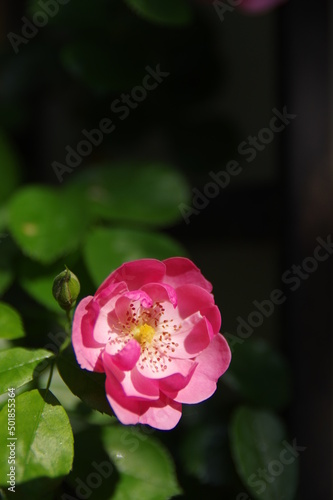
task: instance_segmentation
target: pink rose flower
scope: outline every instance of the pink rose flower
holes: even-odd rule
[[[175,257],[162,262],[154,259],[144,259],[126,263],[112,273],[101,285],[94,296],[85,297],[78,305],[74,316],[72,341],[78,362],[83,369],[106,373],[106,396],[115,414],[123,424],[148,424],[153,427],[165,430],[173,428],[180,420],[182,403],[193,404],[207,399],[215,392],[217,380],[228,368],[231,358],[230,350],[226,341],[220,333],[221,317],[211,292],[212,286],[191,261],[185,258]]]

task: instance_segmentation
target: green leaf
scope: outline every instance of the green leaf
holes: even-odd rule
[[[13,150],[2,132],[0,130],[0,176],[1,180],[0,185],[0,202],[6,200],[10,194],[14,191],[19,182],[20,176],[20,170],[18,160]]]
[[[172,167],[162,164],[146,164],[136,163],[112,165],[92,166],[84,171],[77,174],[67,188],[71,192],[79,192],[84,198],[85,204],[95,217],[113,221],[125,221],[162,226],[172,224],[181,219],[179,204],[189,202],[190,193],[187,183],[182,175]]]
[[[233,356],[231,364],[223,380],[230,387],[235,390],[245,399],[250,402],[259,404],[261,406],[273,409],[281,409],[287,404],[290,398],[291,386],[292,382],[288,365],[286,361],[282,355],[272,349],[267,343],[262,340],[246,340],[243,344],[237,346],[237,353]]]
[[[51,263],[61,256],[76,249],[84,234],[86,222],[82,206],[77,203],[77,199],[64,195],[49,187],[37,186],[28,186],[19,191],[10,202],[9,224],[10,230],[16,242],[25,254],[44,263]]]
[[[166,500],[182,492],[177,482],[173,462],[166,449],[156,440],[149,436],[145,433],[131,427],[124,427],[120,425],[113,425],[102,429],[103,440],[105,448],[116,467],[120,475],[113,498],[113,500],[140,500],[144,498],[146,500]],[[149,433],[154,432],[150,428]]]
[[[84,247],[84,257],[89,273],[97,286],[115,269],[125,262],[142,258],[154,258],[162,260],[174,256],[180,256],[184,255],[184,249],[176,242],[166,235],[137,230],[127,229],[113,229],[99,228],[94,230],[89,234]]]
[[[106,398],[105,391],[105,374],[90,372],[81,368],[76,361],[75,355],[71,346],[70,346],[61,353],[57,360],[57,365],[59,373],[66,384],[73,394],[77,396],[90,407],[104,413],[111,415],[113,415],[112,410]]]
[[[25,336],[25,334],[21,318],[18,312],[13,308],[7,304],[0,302],[0,338],[4,338],[10,340],[21,338]]]
[[[13,348],[1,351],[0,352],[0,394],[5,393],[9,387],[15,387],[16,389],[37,378],[50,363],[50,358],[54,356],[51,352],[43,349],[34,350],[30,350],[23,348]]]
[[[73,459],[73,436],[68,416],[63,408],[51,392],[34,390],[16,396],[16,416],[15,449],[16,485],[29,485],[29,482],[38,479],[40,480],[32,483],[36,489],[36,497],[40,497],[39,490],[47,485],[45,478],[51,478],[59,480],[70,472]],[[1,434],[0,471],[0,485],[7,485],[7,473],[9,472],[7,443],[15,441],[6,440],[9,436],[6,431],[8,418],[6,405],[0,413],[0,426],[4,430]],[[30,495],[25,498],[32,498],[30,489]]]
[[[168,25],[180,26],[189,24],[192,18],[192,13],[189,4],[182,0],[168,0],[167,2],[163,0],[125,0],[126,3],[136,12],[144,18],[152,22],[160,23]]]
[[[236,467],[240,477],[253,497],[259,500],[294,500],[297,487],[298,467],[298,451],[290,451],[293,442],[287,443],[284,426],[274,414],[264,411],[258,411],[245,407],[241,407],[235,413],[232,418],[230,435],[232,452]]]

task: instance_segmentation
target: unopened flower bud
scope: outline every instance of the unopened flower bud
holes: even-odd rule
[[[80,292],[80,283],[76,275],[74,275],[66,266],[66,270],[56,276],[53,283],[52,292],[55,299],[57,301],[61,308],[68,311],[74,307],[78,296]]]

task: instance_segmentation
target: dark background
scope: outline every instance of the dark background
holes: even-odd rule
[[[110,60],[118,67],[154,67],[158,63],[172,74],[122,125],[94,154],[94,161],[131,159],[164,160],[176,165],[186,176],[191,187],[202,191],[209,178],[209,171],[219,172],[231,160],[238,160],[244,169],[200,214],[191,216],[191,223],[181,222],[168,231],[185,245],[193,259],[214,284],[216,300],[222,310],[225,332],[235,332],[238,316],[246,317],[253,309],[252,301],[267,299],[273,289],[284,287],[281,278],[283,272],[312,254],[318,237],[327,238],[333,231],[331,122],[332,118],[331,95],[332,54],[331,45],[332,3],[324,0],[315,2],[294,0],[275,12],[258,16],[248,16],[235,12],[227,14],[223,24],[212,7],[195,2],[196,14],[194,25],[185,29],[154,26],[135,18],[118,0],[114,0],[115,15],[109,23],[110,33],[116,33],[113,43],[117,49]],[[61,65],[60,52],[65,43],[84,37],[89,45],[109,37],[98,25],[98,8],[91,16],[91,31],[84,14],[77,16],[75,29],[51,32],[44,29],[15,55],[7,38],[8,31],[20,32],[26,1],[2,0],[0,7],[2,66],[0,77],[0,123],[10,137],[24,164],[24,181],[58,184],[50,164],[56,159],[63,160],[65,145],[78,143],[82,128],[93,128],[102,117],[108,116],[110,103],[127,87],[120,84],[111,92],[99,91],[76,78]],[[267,339],[285,353],[290,362],[294,382],[292,403],[286,414],[290,435],[308,450],[300,457],[301,471],[299,499],[331,499],[332,357],[332,259],[328,259],[293,293],[288,293],[288,300],[257,330],[256,335]],[[298,117],[248,164],[237,152],[238,144],[268,125],[274,107],[281,111],[284,106]],[[134,34],[122,24],[129,17],[138,31]],[[128,50],[119,49],[126,42]]]

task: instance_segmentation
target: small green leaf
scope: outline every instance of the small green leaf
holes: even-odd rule
[[[0,394],[5,393],[9,387],[13,387],[17,389],[36,378],[38,378],[42,372],[50,363],[50,358],[54,356],[51,352],[43,349],[34,350],[30,350],[23,348],[13,348],[1,351],[0,352]]]
[[[15,461],[16,485],[23,485],[36,479],[40,480],[34,483],[37,493],[36,497],[40,497],[38,490],[47,484],[46,478],[51,478],[59,480],[70,472],[73,460],[73,436],[68,416],[63,408],[51,392],[33,390],[16,396],[15,440]],[[1,486],[7,486],[7,475],[9,471],[8,458],[9,449],[7,445],[14,442],[7,439],[10,435],[6,432],[8,418],[6,405],[0,413],[0,425],[3,430],[1,434],[0,469],[0,482]],[[33,498],[33,496],[26,496],[26,498]]]
[[[167,451],[159,442],[147,434],[132,427],[124,427],[120,425],[113,425],[102,429],[103,440],[105,448],[116,467],[120,475],[113,498],[113,500],[140,500],[144,498],[146,500],[166,500],[182,492],[177,482],[174,466],[172,460]],[[149,433],[153,432],[150,428]]]
[[[235,413],[232,419],[230,436],[232,453],[238,473],[247,489],[256,500],[294,500],[297,487],[298,467],[298,459],[299,451],[293,449],[293,443],[286,440],[286,434],[283,424],[274,414],[264,411],[258,411],[245,407],[241,407]]]
[[[85,204],[95,217],[113,221],[131,222],[161,226],[172,224],[181,219],[179,204],[189,202],[190,193],[186,180],[176,169],[164,164],[147,164],[136,162],[134,163],[114,164],[98,166],[92,166],[82,172],[77,174],[69,184],[67,188],[70,193],[74,191],[84,197]]]
[[[77,362],[71,345],[69,347],[62,352],[57,360],[57,365],[59,373],[66,384],[73,394],[77,396],[90,407],[104,413],[111,415],[113,415],[112,410],[106,398],[105,391],[105,374],[90,372],[81,368]]]
[[[92,231],[88,237],[83,251],[85,260],[89,273],[97,286],[115,269],[125,262],[142,258],[154,258],[162,260],[174,256],[180,256],[185,254],[184,249],[176,242],[166,235],[137,230],[127,229],[113,229],[99,228]]]
[[[4,338],[10,340],[21,338],[25,335],[21,318],[18,312],[13,308],[7,304],[0,302],[0,338]]]
[[[62,194],[50,188],[41,186],[28,186],[19,191],[10,202],[9,226],[14,239],[25,254],[44,263],[51,263],[61,256],[76,249],[84,234],[86,223],[86,219],[82,211],[83,207],[77,203],[77,200]]]
[[[152,22],[176,26],[181,26],[189,24],[192,18],[192,13],[189,4],[182,0],[168,0],[167,2],[163,0],[125,0],[126,3],[136,12],[144,18]]]
[[[291,387],[292,382],[288,365],[282,355],[275,351],[263,340],[246,340],[243,345],[237,345],[237,353],[233,356],[231,364],[223,380],[230,387],[238,392],[243,398],[252,403],[256,403],[263,407],[274,409],[278,409],[282,408],[287,404],[290,397]]]

